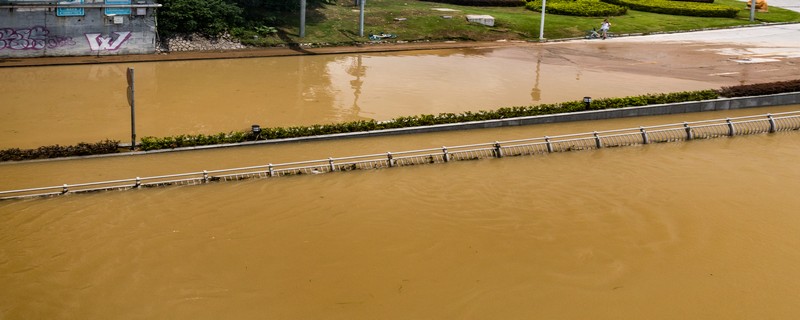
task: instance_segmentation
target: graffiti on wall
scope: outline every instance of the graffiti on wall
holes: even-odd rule
[[[90,33],[84,34],[87,40],[92,51],[110,50],[111,51],[119,49],[122,44],[130,38],[131,32],[124,31],[126,32],[113,32],[113,35],[105,37],[98,33]]]
[[[49,36],[50,31],[46,28],[42,26],[37,26],[29,28],[17,29],[5,28],[0,30],[0,50],[8,49],[13,50],[35,50],[52,49],[62,47],[75,45],[76,44],[71,37],[55,36]]]

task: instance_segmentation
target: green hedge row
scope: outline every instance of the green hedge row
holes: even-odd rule
[[[34,149],[21,149],[15,148],[0,150],[0,161],[15,161],[39,159],[57,158],[62,157],[117,153],[120,151],[118,145],[121,141],[105,140],[97,143],[82,143],[72,146],[62,146],[58,145],[44,146]]]
[[[524,5],[524,0],[420,0],[422,1],[453,4],[455,5],[470,6],[484,6],[507,7],[519,7]]]
[[[627,7],[632,10],[648,12],[664,14],[688,16],[713,17],[736,18],[737,14],[741,9],[719,4],[715,4],[661,0],[600,0],[606,3],[623,6]]]
[[[788,92],[800,92],[800,80],[792,80],[788,81],[755,84],[731,86],[732,87],[723,87],[718,91],[721,96],[730,98],[737,97],[755,96],[781,93]]]
[[[671,1],[675,1],[692,2],[710,3],[712,3],[714,2],[714,0],[669,0]]]
[[[466,112],[458,114],[452,113],[441,113],[437,115],[428,114],[396,118],[388,121],[378,122],[373,120],[308,126],[262,128],[261,134],[255,136],[249,131],[222,133],[212,136],[202,135],[182,135],[171,137],[144,137],[141,141],[140,150],[153,150],[197,146],[211,144],[236,143],[246,141],[293,138],[342,133],[372,131],[377,130],[414,127],[441,124],[458,123],[509,118],[527,116],[544,115],[589,110],[595,110],[668,103],[714,99],[718,98],[717,92],[713,90],[700,91],[660,94],[652,94],[632,97],[618,98],[597,99],[592,102],[589,108],[581,101],[574,101],[556,104],[548,104],[532,106],[507,107],[489,111]]]
[[[548,0],[546,3],[546,12],[555,14],[576,16],[602,17],[607,16],[618,16],[626,14],[627,7],[605,3],[598,0]],[[541,12],[542,0],[534,0],[526,3],[525,7],[530,10]]]

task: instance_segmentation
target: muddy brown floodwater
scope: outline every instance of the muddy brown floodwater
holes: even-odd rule
[[[707,140],[376,170],[63,196],[0,203],[0,319],[708,319],[791,319],[800,313],[800,196],[798,131]],[[481,48],[241,59],[13,68],[0,68],[0,148],[129,139],[129,109],[125,101],[125,68],[135,67],[138,136],[237,131],[253,125],[282,126],[474,110],[572,100],[715,88],[733,84],[795,79],[797,58],[753,64],[739,63],[696,44],[647,43],[646,50],[630,50],[630,43],[600,41],[540,45],[523,44]],[[795,106],[386,137],[103,158],[0,164],[0,190],[56,185],[426,148],[798,110]]]
[[[153,319],[279,318],[284,319],[486,319],[562,319],[791,318],[800,312],[796,299],[800,284],[800,199],[793,194],[800,186],[798,132],[780,133],[522,157],[202,185],[76,195],[43,199],[0,202],[0,288],[0,318]],[[245,165],[392,150],[578,132],[796,110],[799,106],[443,133],[127,157],[0,165],[0,185],[45,184],[196,170],[212,165]]]
[[[126,68],[134,67],[136,78],[136,129],[138,137],[189,134],[209,134],[248,129],[250,125],[273,126],[307,125],[367,119],[385,120],[400,116],[484,110],[504,107],[579,100],[586,96],[597,98],[716,88],[724,85],[786,79],[791,74],[777,62],[743,66],[697,46],[648,44],[648,51],[626,49],[630,44],[589,43],[520,44],[515,46],[377,53],[317,55],[263,58],[129,63],[12,68],[0,68],[0,94],[3,98],[0,114],[0,148],[28,148],[56,144],[66,145],[110,139],[130,142],[130,111],[126,98]],[[728,70],[751,70],[732,76]]]

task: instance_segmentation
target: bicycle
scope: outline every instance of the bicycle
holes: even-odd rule
[[[587,39],[602,39],[602,33],[600,33],[597,29],[593,28],[592,29],[588,31],[586,36],[584,37]],[[606,32],[606,38],[610,38],[612,37],[612,33],[610,32]]]
[[[379,34],[373,34],[369,35],[369,39],[372,41],[377,41],[385,39],[392,39],[397,38],[397,35],[385,33],[381,33]]]
[[[599,34],[595,28],[592,28],[591,30],[587,32],[586,39],[597,39],[602,37],[602,35],[600,33]]]

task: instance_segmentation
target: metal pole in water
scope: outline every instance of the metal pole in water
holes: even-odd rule
[[[769,129],[769,133],[773,133],[776,132],[776,124],[774,119],[772,115],[771,114],[767,114],[767,116],[769,120],[769,125],[770,125]]]
[[[642,138],[642,143],[645,144],[649,144],[649,139],[646,130],[645,131],[644,127],[640,127],[640,130]]]
[[[135,102],[134,69],[132,68],[127,68],[128,96],[128,100],[131,110],[131,145],[130,147],[131,151],[135,150],[136,133],[135,128]]]
[[[595,138],[596,148],[600,149],[601,147],[602,149],[602,142],[600,137],[597,131],[593,131],[595,132],[593,134]]]
[[[735,129],[733,124],[730,118],[726,118],[727,125],[729,130],[728,135],[730,136],[734,136],[735,134]]]
[[[686,140],[692,140],[693,138],[693,134],[692,129],[687,122],[684,122],[684,126],[687,136]]]

